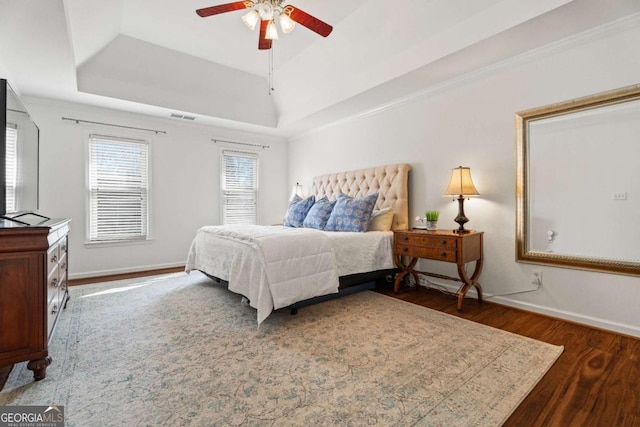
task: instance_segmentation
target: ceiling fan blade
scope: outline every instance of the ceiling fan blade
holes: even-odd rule
[[[267,20],[261,20],[260,24],[259,39],[258,49],[263,50],[267,50],[271,49],[272,45],[272,40],[266,38],[266,32],[269,21]]]
[[[230,3],[198,9],[196,11],[197,14],[202,17],[206,17],[222,13],[230,12],[232,11],[250,8],[254,6],[254,1],[238,1],[236,2]]]
[[[299,9],[294,7],[290,5],[286,5],[283,10],[283,13],[287,14],[292,20],[309,29],[319,34],[324,37],[326,37],[332,32],[333,28],[332,26]]]

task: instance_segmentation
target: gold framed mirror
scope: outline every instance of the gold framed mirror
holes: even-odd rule
[[[517,199],[516,214],[516,261],[521,262],[640,276],[640,84],[586,97],[515,113],[517,175],[516,182]]]

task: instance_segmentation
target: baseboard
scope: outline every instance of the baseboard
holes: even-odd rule
[[[591,316],[588,316],[567,311],[518,301],[508,298],[487,294],[486,298],[491,298],[492,302],[503,305],[560,319],[570,322],[595,328],[630,336],[636,338],[640,338],[640,328],[635,326],[611,321]]]
[[[640,327],[616,322],[591,316],[584,315],[554,308],[524,302],[512,299],[505,296],[493,295],[489,293],[483,292],[484,299],[497,304],[519,309],[524,311],[531,312],[594,328],[629,336],[636,338],[640,338]],[[458,290],[457,286],[440,282],[433,282],[439,287],[445,288],[446,290],[454,293]],[[478,298],[472,287],[466,297],[469,298]],[[431,289],[438,290],[437,286]]]
[[[160,271],[158,274],[162,274],[162,271],[167,270],[172,270],[180,268],[184,269],[185,265],[184,261],[181,262],[133,267],[118,269],[103,270],[90,272],[78,273],[70,273],[68,277],[70,282],[86,279],[92,279],[123,275],[141,273],[145,273]]]

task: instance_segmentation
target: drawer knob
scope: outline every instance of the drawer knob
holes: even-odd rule
[[[447,241],[443,239],[443,240],[440,241],[440,243],[442,246],[446,246],[447,242]]]
[[[403,235],[402,240],[406,241],[409,240],[408,236],[404,236]]]
[[[408,252],[408,247],[404,247],[403,250],[404,252]]]
[[[447,254],[446,252],[441,252],[441,254],[440,254],[442,258],[446,258]]]

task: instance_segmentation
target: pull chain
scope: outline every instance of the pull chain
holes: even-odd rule
[[[272,47],[269,51],[269,64],[268,81],[269,90],[268,92],[270,96],[275,89],[274,86],[274,75],[273,54],[273,45]]]

